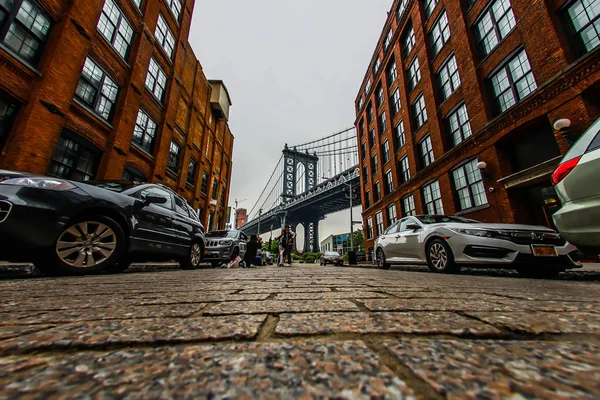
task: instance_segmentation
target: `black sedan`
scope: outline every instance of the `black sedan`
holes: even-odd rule
[[[196,213],[184,199],[165,186],[124,181],[89,181],[84,183],[11,171],[0,170],[0,260],[12,262],[33,262],[38,269],[51,274],[82,274],[102,271],[113,272],[122,272],[134,261],[153,261],[178,259],[183,269],[193,269],[200,265],[205,248],[204,229]]]

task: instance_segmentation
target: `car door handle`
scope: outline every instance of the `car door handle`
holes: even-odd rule
[[[396,235],[395,238],[397,239],[401,237],[401,235]]]

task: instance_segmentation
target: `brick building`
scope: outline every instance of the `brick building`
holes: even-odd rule
[[[394,0],[356,101],[356,124],[360,150],[363,215],[368,247],[373,247],[375,237],[402,216],[426,213],[459,215],[487,222],[551,224],[551,211],[544,201],[553,193],[549,177],[568,147],[567,136],[552,129],[554,122],[565,117],[572,122],[569,134],[576,139],[600,114],[600,1],[596,0]]]
[[[25,171],[78,180],[97,179],[130,179],[162,183],[169,186],[186,198],[198,210],[205,227],[224,228],[232,163],[233,137],[227,124],[231,101],[223,81],[208,81],[188,41],[194,0],[2,0],[0,4],[0,168]]]
[[[243,208],[240,208],[236,210],[236,226],[235,224],[236,229],[241,227],[245,225],[248,222],[247,209]]]

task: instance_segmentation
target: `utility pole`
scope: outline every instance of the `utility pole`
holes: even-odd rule
[[[350,241],[351,251],[354,251],[353,240],[353,189],[351,183],[349,186],[350,207]]]

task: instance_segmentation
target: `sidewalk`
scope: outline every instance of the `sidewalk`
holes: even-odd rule
[[[265,267],[250,269],[182,271],[0,281],[0,398],[24,397],[33,399],[85,397],[143,399],[166,398],[262,398],[266,399],[355,398],[410,399],[541,398],[600,398],[600,287],[598,283],[536,280],[320,266],[295,265],[287,268]]]

